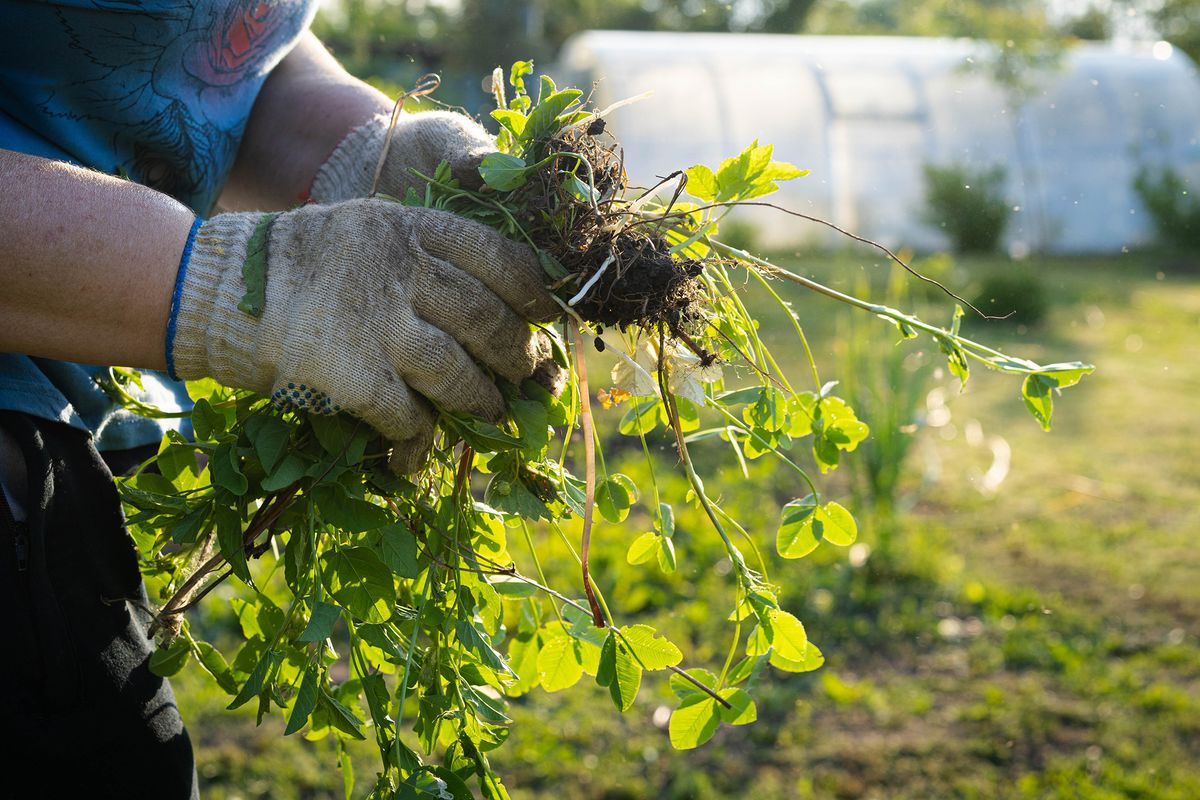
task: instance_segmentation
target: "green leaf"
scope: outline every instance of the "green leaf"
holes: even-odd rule
[[[370,548],[360,546],[343,548],[323,555],[325,579],[329,584],[330,593],[339,603],[353,614],[370,622],[382,622],[390,618],[396,598],[392,574]]]
[[[524,77],[533,74],[533,63],[530,59],[523,61],[517,61],[512,65],[509,75],[509,83],[519,92],[526,92]]]
[[[491,116],[505,128],[510,132],[514,139],[520,139],[527,122],[527,118],[525,114],[518,110],[512,109],[496,109],[491,112]],[[524,165],[524,161],[519,160]]]
[[[187,507],[186,499],[175,492],[174,488],[162,476],[144,473],[136,478],[121,482],[121,492],[123,500],[141,510],[171,515],[185,511]],[[152,491],[142,487],[151,487],[165,490],[164,492]]]
[[[762,178],[773,181],[778,181],[791,180],[809,175],[811,170],[797,168],[794,164],[786,162],[773,161],[763,170]]]
[[[662,421],[665,425],[665,413],[661,401],[657,400],[650,402],[641,400],[630,407],[623,416],[619,424],[619,430],[621,434],[635,436],[652,432]]]
[[[818,547],[820,540],[814,529],[815,513],[817,508],[815,496],[811,494],[800,500],[794,500],[785,505],[782,514],[782,522],[777,534],[777,551],[783,558],[796,559],[808,555]]]
[[[954,312],[952,316],[952,320],[950,328],[950,333],[954,336],[958,336],[960,332],[962,320],[965,314],[965,313],[961,305],[956,303]]]
[[[382,674],[374,673],[361,677],[361,682],[364,695],[366,699],[370,717],[376,728],[387,731],[394,727],[389,718],[389,690]]]
[[[185,490],[195,488],[197,479],[201,471],[197,460],[195,447],[189,443],[181,443],[173,442],[170,436],[163,436],[155,463],[162,475],[175,487]]]
[[[943,354],[947,356],[949,369],[953,375],[960,379],[960,385],[965,385],[969,376],[969,365],[965,350],[954,340],[944,335],[936,335],[936,340]]]
[[[801,661],[805,659],[808,642],[806,632],[802,623],[790,613],[782,610],[772,610],[769,615],[770,625],[772,631],[771,646],[784,658],[794,661]]]
[[[459,687],[469,708],[483,721],[495,724],[505,724],[512,721],[507,714],[507,707],[504,700],[484,693],[467,684]]]
[[[817,413],[818,397],[809,391],[795,395],[788,400],[788,406],[789,424],[787,434],[793,438],[801,438],[812,433],[814,419]]]
[[[1095,367],[1079,362],[1071,362],[1067,363],[1057,363],[1039,367],[1038,372],[1045,377],[1053,380],[1055,388],[1060,389],[1067,388],[1076,384],[1085,376],[1094,372]]]
[[[701,164],[692,167],[686,171],[687,178],[686,191],[692,196],[706,203],[713,201],[717,194],[718,188],[716,176],[710,168]]]
[[[596,682],[599,686],[606,687],[615,679],[616,645],[616,639],[614,633],[610,630],[606,636],[603,643],[595,677]]]
[[[668,538],[673,538],[675,530],[675,521],[673,509],[670,505],[664,502],[660,502],[659,509],[658,527],[661,534]]]
[[[840,453],[837,444],[821,433],[815,436],[812,445],[813,455],[822,473],[836,468],[840,462]]]
[[[280,418],[260,412],[246,420],[244,427],[264,471],[270,474],[284,452],[289,440],[289,428]]]
[[[819,460],[823,460],[822,469],[838,466],[838,451],[853,451],[869,434],[869,428],[857,419],[855,412],[844,400],[835,396],[825,396],[814,406],[812,427],[814,434],[814,450]]]
[[[233,444],[228,442],[220,445],[212,455],[209,467],[213,485],[223,488],[238,497],[245,495],[249,486],[247,478],[242,474],[236,449]]]
[[[321,688],[318,698],[318,703],[328,714],[331,724],[336,728],[356,739],[361,740],[365,739],[362,729],[363,723],[351,709],[341,703],[326,691]]]
[[[770,432],[783,430],[788,423],[787,404],[787,398],[780,390],[773,387],[765,387],[760,390],[759,396],[755,402],[743,410],[743,418],[750,427]]]
[[[621,632],[625,642],[645,670],[660,670],[678,665],[684,657],[678,647],[663,636],[659,635],[655,629],[647,625],[639,624],[622,628]]]
[[[1026,407],[1046,431],[1051,430],[1051,421],[1053,410],[1053,400],[1052,391],[1054,387],[1053,379],[1043,374],[1031,374],[1025,378],[1022,388],[1022,396]]]
[[[461,644],[469,650],[475,653],[485,665],[498,672],[509,674],[515,678],[516,674],[510,670],[502,656],[494,650],[477,628],[470,621],[460,619],[455,622],[455,631]]]
[[[726,688],[717,693],[730,704],[731,708],[726,708],[717,703],[722,721],[733,725],[744,725],[756,721],[757,717],[756,707],[752,698],[745,690],[738,688]]]
[[[227,710],[233,710],[240,707],[260,693],[267,678],[283,661],[283,653],[272,650],[263,654],[256,664],[248,679],[232,702],[227,706]]]
[[[231,607],[246,638],[270,639],[280,630],[285,620],[284,612],[265,595],[259,594],[253,598],[253,602],[235,596],[230,602]]]
[[[672,539],[665,537],[660,537],[658,541],[657,559],[661,570],[665,573],[669,574],[674,573],[677,568],[677,563],[675,547]]]
[[[528,168],[524,160],[515,156],[498,152],[494,152],[484,157],[479,168],[480,175],[488,186],[499,191],[511,191],[523,185],[527,181]],[[518,112],[511,111],[493,112],[494,118],[498,112],[507,116],[501,122],[512,131],[515,137],[520,138],[525,128],[525,117]],[[514,131],[510,124],[520,128]],[[518,118],[521,123],[515,123]]]
[[[805,650],[804,659],[796,660],[789,659],[781,655],[779,651],[773,649],[769,657],[769,663],[779,670],[796,673],[801,673],[813,671],[823,666],[825,660],[823,654],[815,644],[809,642]]]
[[[525,128],[518,139],[523,142],[534,142],[545,138],[555,132],[559,124],[557,117],[572,106],[583,95],[579,89],[566,89],[541,97],[538,104],[531,111]]]
[[[238,308],[245,313],[257,318],[262,316],[265,306],[266,276],[267,268],[269,237],[270,227],[279,213],[269,213],[260,217],[247,243],[246,256],[241,269],[243,281],[246,291],[239,303]]]
[[[754,386],[746,388],[724,392],[717,396],[723,407],[730,408],[739,405],[756,402],[761,396],[762,388],[757,386]]]
[[[361,624],[356,627],[357,634],[367,643],[389,656],[394,660],[401,663],[407,658],[407,651],[396,637],[394,629],[389,624]]]
[[[725,159],[718,168],[716,176],[719,189],[717,199],[721,201],[733,200],[750,187],[748,176],[751,152],[758,143],[754,142],[751,146],[735,156]]]
[[[704,694],[694,694],[684,698],[678,708],[672,713],[669,724],[669,735],[672,746],[679,750],[686,750],[695,748],[711,739],[717,730],[721,720],[718,703],[712,698]]]
[[[417,556],[417,544],[415,536],[402,521],[381,528],[380,554],[385,565],[396,575],[404,578],[415,579],[421,574]]]
[[[494,475],[485,490],[484,502],[500,511],[529,520],[546,519],[553,519],[553,515],[542,501],[530,491],[513,470],[505,470]]]
[[[215,524],[219,549],[222,555],[230,565],[235,575],[248,584],[252,582],[246,559],[242,518],[238,510],[227,506],[222,506],[215,509],[213,516]]]
[[[287,454],[261,482],[261,488],[267,492],[277,492],[287,488],[303,477],[306,471],[306,462],[296,454]]]
[[[521,450],[531,458],[538,458],[550,442],[549,413],[546,405],[537,400],[514,400],[509,402],[509,411],[519,430],[524,444]]]
[[[320,642],[332,636],[333,629],[341,614],[341,609],[337,606],[319,600],[314,605],[309,621],[304,630],[296,640],[300,642]]]
[[[316,438],[327,454],[338,457],[339,463],[354,464],[361,461],[367,444],[373,436],[369,427],[354,418],[344,414],[333,415],[310,415],[307,419]]]
[[[349,533],[356,533],[379,529],[393,522],[393,517],[388,510],[362,499],[348,497],[342,487],[337,485],[322,485],[313,489],[312,496],[317,506],[318,513],[323,521]]]
[[[232,696],[238,694],[238,686],[224,657],[216,648],[207,642],[197,641],[195,645],[198,662],[216,681],[219,686],[228,694]]]
[[[851,514],[842,505],[832,501],[823,506],[817,506],[813,494],[802,499],[789,502],[783,509],[781,525],[777,533],[777,550],[782,557],[792,559],[804,557],[814,551],[823,539],[841,547],[853,544],[857,536],[857,526]]]
[[[678,674],[672,674],[669,679],[669,687],[676,697],[682,699],[695,694],[706,696],[698,687]],[[685,670],[687,674],[709,688],[715,687],[718,682],[717,676],[709,670],[698,668]]]
[[[598,192],[590,185],[577,177],[572,175],[564,178],[561,185],[575,199],[582,203],[588,204],[597,203],[600,199]]]
[[[215,410],[209,401],[203,397],[196,401],[191,414],[193,430],[198,441],[210,441],[225,430],[225,419],[224,415]]]
[[[561,632],[559,634],[550,636],[544,643],[537,657],[537,664],[540,684],[545,691],[550,692],[560,691],[576,684],[583,676],[582,646],[578,640]]]
[[[427,767],[422,767],[401,784],[394,800],[474,800],[474,796],[462,778],[444,767]]]
[[[602,516],[610,522],[615,524],[623,522],[628,515],[631,505],[638,500],[637,488],[633,481],[625,475],[617,473],[612,475],[597,488],[596,497],[596,504]]]
[[[295,596],[307,595],[311,588],[312,581],[315,577],[313,569],[313,550],[315,543],[302,531],[294,529],[288,538],[283,556],[284,574],[285,580]]]
[[[179,672],[189,659],[191,652],[190,644],[184,636],[177,636],[169,646],[156,648],[150,657],[149,664],[150,671],[155,675],[162,677],[169,677]]]
[[[853,516],[842,505],[831,501],[824,506],[818,513],[818,520],[823,524],[822,536],[825,540],[839,546],[848,546],[854,543],[857,537],[857,527]]]
[[[442,426],[457,435],[478,452],[502,452],[508,450],[518,450],[523,449],[525,442],[506,433],[496,426],[479,419],[443,413],[440,419]]]
[[[626,556],[627,562],[632,565],[645,563],[654,558],[658,550],[660,536],[652,531],[640,535],[629,547]]]
[[[546,99],[552,96],[557,90],[556,84],[551,76],[544,74],[539,77],[539,91],[536,103],[540,104]]]
[[[604,643],[604,652],[611,652],[613,662],[610,679],[606,684],[610,691],[610,696],[618,709],[622,712],[627,711],[633,704],[640,689],[642,673],[642,669],[631,655],[624,642],[618,639],[611,631]],[[599,671],[596,679],[600,681]],[[602,664],[605,659],[602,653]]]
[[[315,665],[310,665],[305,671],[301,684],[294,701],[291,713],[284,732],[285,736],[290,735],[300,730],[308,721],[317,704],[319,693],[319,679],[318,670]]]
[[[864,423],[856,419],[843,418],[835,420],[827,425],[823,432],[824,437],[834,444],[840,450],[851,452],[869,435],[869,427]]]
[[[518,676],[518,680],[508,686],[506,691],[509,696],[519,696],[532,690],[539,683],[539,674],[537,661],[540,651],[539,637],[535,635],[514,638],[509,645],[509,656],[508,660],[510,667]]]

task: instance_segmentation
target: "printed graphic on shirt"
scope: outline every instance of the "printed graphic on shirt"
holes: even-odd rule
[[[42,113],[83,126],[102,148],[111,149],[121,167],[135,180],[175,197],[204,213],[208,211],[232,163],[254,99],[265,77],[292,45],[311,17],[310,3],[289,0],[216,2],[144,4],[108,2],[91,4],[91,8],[59,8],[55,13],[70,42],[65,55],[70,63],[54,70],[64,78],[53,87],[41,108]]]

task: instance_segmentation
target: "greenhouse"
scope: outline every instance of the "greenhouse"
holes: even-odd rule
[[[717,164],[755,139],[775,145],[776,157],[812,170],[811,175],[786,186],[777,197],[783,205],[889,244],[931,249],[946,246],[946,239],[924,213],[924,166],[1004,167],[1004,197],[1013,210],[1004,241],[1010,252],[1115,252],[1149,242],[1155,230],[1132,186],[1140,168],[1167,166],[1185,178],[1200,178],[1200,80],[1190,60],[1167,44],[1082,44],[1068,49],[1052,66],[1025,75],[1019,87],[996,81],[993,50],[976,41],[926,38],[676,34],[594,31],[578,35],[564,46],[556,73],[582,86],[594,81],[599,107],[650,91],[637,107],[614,110],[611,125],[625,148],[626,165],[635,184],[650,186],[660,177],[695,163]],[[834,241],[830,231],[771,210],[759,210],[747,218],[769,244]]]

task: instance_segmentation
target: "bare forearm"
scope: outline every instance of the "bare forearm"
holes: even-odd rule
[[[194,216],[190,210],[167,196],[138,185],[46,159],[0,150],[0,279],[0,350],[73,361],[160,369],[165,365],[164,338],[177,269]]]
[[[392,104],[386,96],[346,72],[312,34],[308,33],[267,79],[255,103],[233,170],[219,202],[229,210],[274,210],[290,208],[303,201],[317,171],[347,133],[376,114],[389,111]]]

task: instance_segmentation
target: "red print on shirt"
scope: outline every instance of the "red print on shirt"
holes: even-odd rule
[[[274,65],[266,63],[269,57],[278,53],[277,33],[288,28],[295,11],[277,4],[260,0],[245,0],[226,6],[213,21],[207,37],[193,44],[185,55],[185,62],[190,72],[204,82],[214,86],[230,85],[240,80],[248,73],[266,69]]]

